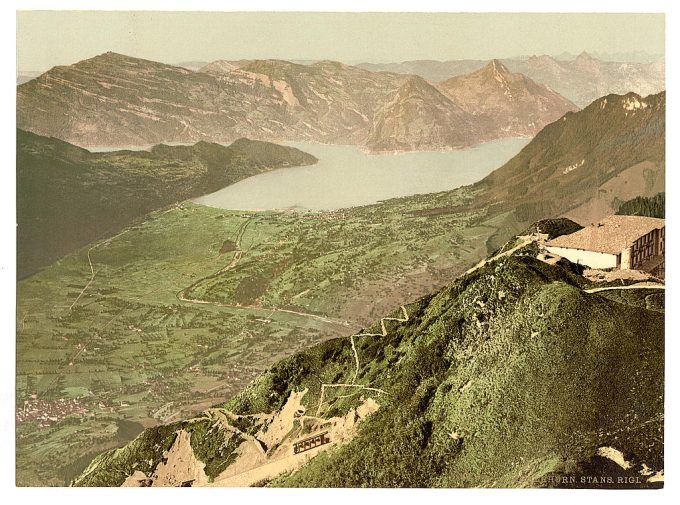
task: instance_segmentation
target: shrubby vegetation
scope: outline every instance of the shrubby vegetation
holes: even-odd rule
[[[665,193],[662,192],[652,197],[639,197],[623,202],[618,209],[617,214],[622,215],[627,215],[642,216],[660,218],[665,218]]]

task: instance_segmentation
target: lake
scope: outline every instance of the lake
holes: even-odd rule
[[[391,154],[367,154],[355,146],[328,145],[294,142],[284,143],[314,155],[320,161],[312,166],[284,168],[254,176],[194,200],[197,203],[213,207],[236,210],[278,210],[287,209],[330,210],[372,204],[386,199],[448,190],[477,182],[514,156],[529,142],[530,138],[513,138],[491,141],[464,150]]]

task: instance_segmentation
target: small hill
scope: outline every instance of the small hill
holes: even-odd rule
[[[585,279],[558,265],[549,265],[537,260],[530,246],[509,256],[494,257],[440,291],[401,308],[355,336],[328,341],[279,362],[234,399],[184,422],[148,429],[127,446],[99,455],[73,483],[80,486],[143,485],[270,485],[318,487],[556,487],[561,477],[612,476],[636,477],[638,483],[590,484],[605,487],[656,487],[663,468],[663,310],[584,292]],[[315,448],[293,445],[324,432]]]
[[[316,163],[316,158],[294,148],[240,138],[229,146],[200,142],[192,146],[176,146],[158,145],[147,151],[120,151],[93,153],[62,141],[18,130],[17,141],[18,278],[24,277],[64,255],[94,240],[114,233],[132,220],[152,211],[185,199],[206,194],[253,175],[277,168]]]
[[[546,125],[556,120],[569,111],[579,110],[575,105],[554,91],[522,74],[510,72],[506,66],[498,60],[493,60],[483,68],[472,73],[455,77],[438,84],[438,88],[455,103],[474,116],[487,119],[490,126],[495,128],[494,137],[511,136],[533,136]]]
[[[203,65],[196,70],[203,73],[218,74],[227,74],[232,71],[241,67],[249,63],[248,60],[235,61],[223,60],[217,60]]]

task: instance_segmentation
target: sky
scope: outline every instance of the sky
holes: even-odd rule
[[[636,52],[658,55],[664,54],[664,14],[619,14],[453,13],[380,13],[224,12],[94,11],[17,11],[17,47],[19,71],[44,71],[56,65],[70,64],[109,51],[167,63],[201,61],[273,58],[303,60],[329,59],[351,63],[366,62],[397,62],[416,59],[448,60],[505,58],[538,54],[558,55],[565,52],[575,54],[582,52],[617,54]]]

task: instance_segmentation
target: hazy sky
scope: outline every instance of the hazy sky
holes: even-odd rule
[[[170,63],[193,60],[272,58],[287,59],[330,59],[348,62],[369,61],[401,61],[415,59],[485,59],[537,54],[579,53],[583,50],[602,53],[644,52],[651,54],[664,54],[664,18],[662,14],[531,14],[509,13],[486,14],[460,13],[274,13],[259,12],[239,13],[186,12],[22,11],[17,14],[18,65],[19,71],[46,70],[56,65],[69,64],[109,51]]]

